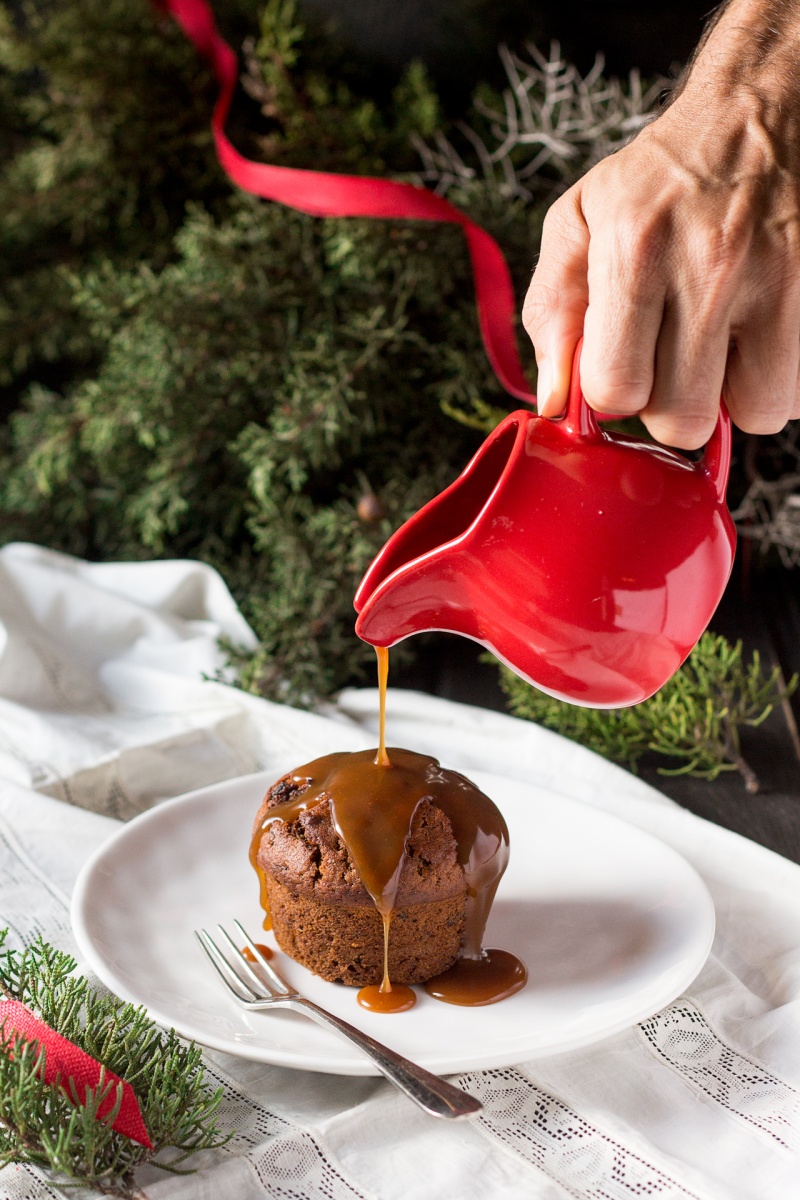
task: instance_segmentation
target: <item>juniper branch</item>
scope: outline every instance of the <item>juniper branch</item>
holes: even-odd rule
[[[96,1089],[89,1089],[83,1102],[44,1082],[42,1053],[37,1045],[16,1036],[0,1050],[0,1165],[19,1161],[52,1171],[59,1179],[129,1200],[136,1195],[135,1171],[147,1161],[173,1173],[197,1151],[219,1148],[229,1139],[217,1128],[216,1115],[223,1094],[205,1084],[200,1048],[183,1042],[173,1031],[159,1031],[144,1010],[92,989],[85,978],[77,975],[73,958],[39,939],[23,951],[0,951],[0,988],[5,996],[25,1003],[50,1026],[82,1048],[134,1088],[153,1147],[150,1151],[111,1129],[121,1098],[120,1088],[111,1111],[100,1120],[97,1114],[113,1083],[101,1081]],[[158,1159],[168,1147],[173,1152],[167,1162]],[[7,931],[0,931],[0,948],[5,944]]]
[[[639,705],[624,709],[600,710],[575,707],[540,693],[505,668],[501,668],[501,684],[507,696],[511,712],[546,726],[633,770],[647,751],[672,761],[658,768],[663,775],[687,774],[712,781],[725,771],[739,771],[749,792],[758,791],[758,778],[741,753],[740,730],[762,724],[777,704],[793,693],[799,683],[796,676],[784,685],[779,667],[765,673],[758,652],[745,664],[741,641],[732,644],[723,637],[706,632],[682,668],[656,695]]]

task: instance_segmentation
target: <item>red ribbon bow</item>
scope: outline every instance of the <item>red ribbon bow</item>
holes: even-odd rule
[[[238,77],[237,56],[218,32],[212,10],[206,0],[155,0],[159,8],[171,14],[201,56],[207,60],[220,87],[211,122],[218,160],[231,180],[245,191],[318,217],[371,217],[387,219],[410,219],[459,224],[464,231],[472,263],[480,328],[486,352],[497,378],[512,397],[535,404],[521,365],[514,330],[516,303],[508,265],[495,239],[452,204],[424,188],[379,178],[342,175],[257,163],[241,155],[227,138],[224,129]]]
[[[45,1053],[44,1083],[51,1085],[58,1085],[70,1100],[84,1103],[88,1089],[98,1090],[104,1069],[103,1088],[106,1093],[99,1106],[97,1115],[101,1120],[110,1113],[117,1101],[117,1085],[122,1085],[122,1096],[119,1111],[112,1124],[113,1129],[148,1149],[153,1149],[135,1094],[131,1086],[75,1044],[55,1031],[19,1001],[4,1000],[0,1002],[0,1044],[9,1042],[14,1034],[39,1043]]]

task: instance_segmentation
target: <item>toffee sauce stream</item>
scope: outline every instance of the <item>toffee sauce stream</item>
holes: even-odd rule
[[[378,751],[329,754],[294,770],[288,778],[304,790],[270,809],[255,831],[249,857],[259,877],[265,928],[271,928],[266,881],[256,859],[262,835],[274,821],[292,822],[323,799],[330,801],[333,824],[348,849],[360,878],[382,917],[384,933],[384,967],[382,984],[361,988],[357,1001],[368,1010],[384,1013],[408,1010],[417,1002],[413,988],[390,983],[388,967],[389,932],[405,855],[405,847],[416,808],[423,799],[430,798],[449,818],[457,846],[457,856],[467,883],[465,928],[459,960],[445,972],[425,983],[425,989],[433,998],[458,1005],[483,1005],[499,1001],[519,990],[528,979],[524,964],[508,951],[482,950],[482,938],[495,893],[508,861],[508,830],[498,808],[463,775],[442,768],[435,758],[403,749],[385,747],[385,707],[388,672],[388,648],[377,647],[380,700],[380,734]]]

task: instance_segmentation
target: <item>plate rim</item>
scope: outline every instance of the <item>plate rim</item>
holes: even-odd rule
[[[77,947],[86,964],[108,988],[124,1000],[142,1007],[156,1024],[208,1048],[279,1067],[338,1075],[379,1077],[380,1071],[355,1050],[350,1054],[326,1054],[324,1060],[303,1058],[302,1052],[248,1042],[236,1043],[234,1038],[226,1038],[203,1029],[192,1028],[191,1022],[181,1021],[142,999],[124,984],[95,947],[83,917],[95,871],[111,849],[129,836],[131,831],[161,818],[167,810],[185,807],[214,793],[249,785],[268,787],[285,772],[271,768],[225,779],[163,800],[121,825],[90,854],[76,878],[70,902],[70,920]],[[470,773],[523,787],[535,787],[634,832],[682,864],[694,879],[705,912],[697,915],[705,920],[707,934],[679,977],[654,1009],[652,1002],[642,1003],[642,1011],[632,1017],[630,1012],[607,1024],[599,1034],[589,1031],[551,1049],[516,1051],[511,1048],[471,1056],[469,1066],[453,1067],[451,1054],[438,1060],[434,1054],[423,1054],[419,1061],[436,1075],[455,1074],[473,1070],[502,1068],[591,1046],[632,1027],[672,1003],[698,975],[708,959],[716,932],[716,911],[709,888],[695,867],[677,850],[655,834],[618,815],[544,785],[501,775],[475,767]]]

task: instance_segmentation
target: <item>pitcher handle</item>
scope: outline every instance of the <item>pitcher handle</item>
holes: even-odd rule
[[[580,383],[580,361],[583,342],[581,337],[574,353],[568,404],[562,427],[574,438],[584,440],[597,440],[603,437],[596,415],[584,398]]]
[[[708,475],[714,485],[718,500],[724,504],[731,460],[732,424],[724,400],[721,396],[717,423],[705,449],[704,456],[695,467]],[[604,437],[596,415],[584,398],[580,383],[580,361],[583,342],[582,337],[576,348],[573,360],[569,398],[564,423],[564,429],[576,439],[594,439]]]
[[[720,503],[725,503],[731,459],[732,427],[731,419],[723,398],[721,396],[717,424],[706,446],[704,455],[699,465],[709,476],[713,483]]]

